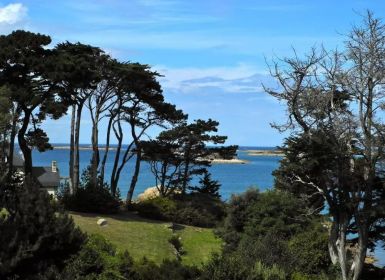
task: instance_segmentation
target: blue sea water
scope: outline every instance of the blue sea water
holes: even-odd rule
[[[262,190],[273,187],[273,181],[272,172],[278,167],[280,158],[279,156],[250,156],[246,151],[250,149],[273,149],[268,147],[241,147],[238,152],[238,157],[249,162],[246,164],[213,164],[209,169],[212,174],[212,178],[219,181],[222,185],[220,191],[222,198],[226,200],[230,197],[232,193],[239,193],[244,191],[250,187],[257,187]],[[56,149],[40,153],[34,149],[33,154],[33,162],[34,166],[50,166],[53,160],[57,161],[61,176],[68,176],[69,165],[69,150]],[[146,162],[143,162],[134,195],[135,196],[142,192],[147,188],[155,185],[155,181],[154,176],[151,172],[150,167]],[[134,159],[131,159],[126,165],[122,172],[118,187],[119,187],[122,197],[126,195],[129,185],[134,167]],[[80,170],[84,169],[89,164],[92,154],[92,150],[80,150]],[[106,165],[106,179],[111,173],[116,152],[110,150],[108,159]],[[105,151],[101,150],[100,156],[103,157]]]

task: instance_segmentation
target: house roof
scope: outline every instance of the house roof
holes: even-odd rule
[[[33,177],[34,175],[43,187],[50,187],[59,186],[60,182],[60,175],[59,170],[56,172],[52,172],[52,168],[50,167],[33,167],[32,171]]]

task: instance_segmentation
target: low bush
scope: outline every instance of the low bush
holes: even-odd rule
[[[222,219],[225,213],[224,203],[219,199],[206,194],[198,193],[190,193],[192,194],[176,195],[168,197],[158,197],[140,202],[135,205],[135,210],[137,210],[141,216],[153,219],[158,219],[182,224],[205,227],[213,227]]]
[[[220,280],[224,279],[241,280],[284,280],[288,279],[288,275],[281,269],[275,265],[271,267],[264,265],[260,262],[256,262],[251,266],[245,266],[242,259],[238,255],[234,254],[228,255],[214,255],[210,262],[204,266],[200,280]]]
[[[177,202],[169,198],[161,197],[156,197],[151,199],[142,201],[138,203],[134,206],[134,209],[137,210],[140,215],[147,218],[155,219],[159,220],[172,221],[177,211]]]
[[[156,265],[155,263],[144,258],[138,262],[134,262],[128,252],[119,253],[116,248],[105,239],[98,235],[91,235],[79,254],[74,257],[68,262],[66,267],[59,279],[72,279],[115,280],[119,279],[142,280],[153,280],[151,279],[166,280],[170,279],[181,280],[198,279],[200,272],[197,268],[182,265],[179,261],[173,260],[164,260],[161,265]]]
[[[120,205],[120,199],[114,196],[110,193],[109,189],[103,186],[92,187],[88,186],[89,187],[82,187],[78,189],[72,194],[68,191],[62,192],[58,197],[59,201],[67,210],[83,212],[88,212],[106,214],[115,213],[119,211]]]
[[[115,196],[111,194],[109,186],[107,184],[100,181],[95,185],[91,185],[89,178],[89,167],[83,171],[80,185],[78,189],[73,193],[71,193],[68,185],[62,186],[58,194],[58,198],[59,202],[63,205],[65,209],[73,211],[107,214],[115,213],[119,211],[121,203],[119,196],[119,193]]]

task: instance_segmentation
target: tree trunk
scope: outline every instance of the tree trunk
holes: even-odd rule
[[[5,129],[2,136],[2,143],[1,160],[1,167],[2,175],[1,182],[4,177],[2,176],[5,175],[6,175],[7,165],[6,159],[7,157],[7,135],[8,131],[9,130]]]
[[[121,149],[122,145],[123,138],[122,129],[120,124],[120,120],[118,118],[117,124],[118,122],[118,132],[114,127],[114,132],[116,137],[118,140],[117,148],[116,152],[110,181],[111,189],[112,194],[115,195],[116,194],[117,186],[119,178],[119,174],[117,173],[120,156]]]
[[[102,182],[104,182],[105,166],[107,159],[109,151],[110,141],[110,137],[111,129],[114,118],[114,117],[115,116],[111,115],[108,123],[106,139],[106,145],[105,150],[101,164],[100,169],[100,177]]]
[[[73,179],[73,190],[76,191],[79,186],[79,167],[80,169],[79,160],[79,145],[80,129],[81,115],[84,102],[80,102],[78,105],[76,115],[75,131],[74,144],[75,157],[74,158]]]
[[[29,149],[28,144],[25,138],[25,135],[28,127],[31,114],[31,110],[24,110],[24,116],[22,125],[18,132],[18,141],[19,145],[24,157],[24,168],[25,176],[30,176],[32,173],[32,152],[30,148]]]
[[[134,173],[131,179],[130,187],[127,193],[127,197],[126,202],[129,204],[131,204],[133,193],[136,186],[137,181],[140,169],[141,161],[142,157],[141,156],[141,149],[138,136],[137,135],[135,129],[135,119],[131,118],[130,124],[131,128],[131,135],[133,139],[135,144],[136,154],[136,159]]]
[[[137,152],[136,155],[136,159],[134,173],[132,177],[130,187],[127,194],[127,198],[126,200],[127,204],[131,204],[133,195],[135,189],[139,174],[142,156],[142,153],[140,148],[138,147],[136,147]]]
[[[70,135],[70,150],[69,167],[70,187],[70,193],[73,194],[74,192],[74,187],[73,189],[74,183],[74,166],[75,146],[75,138],[74,140],[75,134],[75,123],[76,111],[76,107],[75,103],[72,107]]]
[[[10,140],[9,149],[9,153],[8,158],[9,156],[8,169],[8,173],[9,179],[13,172],[13,161],[14,151],[15,139],[17,131],[17,121],[19,116],[18,114],[18,110],[16,109],[13,113],[12,125],[11,129]]]
[[[189,177],[189,173],[190,155],[190,147],[189,145],[185,154],[185,164],[183,173],[182,184],[182,193],[185,193],[187,188],[187,185]]]
[[[351,269],[352,277],[353,280],[358,280],[362,272],[365,260],[367,251],[368,237],[368,230],[366,226],[367,225],[358,225],[359,228],[358,245]]]
[[[333,214],[333,220],[332,225],[329,236],[329,245],[328,243],[330,257],[333,264],[339,264],[341,270],[342,280],[348,280],[347,252],[346,243],[346,238],[348,223],[348,219],[343,215],[338,215],[338,218]]]
[[[97,185],[97,171],[99,163],[99,159],[98,138],[98,126],[99,116],[98,109],[97,107],[95,115],[95,119],[93,119],[92,134],[91,140],[92,144],[92,148],[93,152],[91,162],[90,178],[92,187]]]

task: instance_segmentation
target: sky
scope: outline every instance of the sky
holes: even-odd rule
[[[276,84],[268,74],[267,62],[276,57],[289,57],[293,55],[293,47],[299,54],[305,53],[313,46],[322,44],[329,49],[343,49],[345,36],[354,24],[360,24],[363,15],[369,8],[377,17],[385,19],[385,2],[381,0],[318,1],[260,0],[251,1],[235,0],[197,0],[193,1],[163,0],[68,0],[64,1],[44,0],[0,1],[0,34],[7,34],[18,28],[50,35],[54,45],[62,41],[79,42],[100,47],[112,56],[122,61],[138,62],[149,65],[164,76],[159,79],[167,101],[175,104],[189,115],[190,120],[211,118],[220,121],[219,133],[228,136],[228,143],[246,146],[278,146],[286,136],[271,128],[270,123],[283,123],[285,119],[285,107],[262,91],[262,83],[273,88]],[[57,121],[46,121],[43,125],[52,143],[69,143],[70,119],[68,115]],[[90,117],[85,112],[80,138],[80,143],[90,143]],[[100,130],[100,144],[105,142],[105,123]]]

